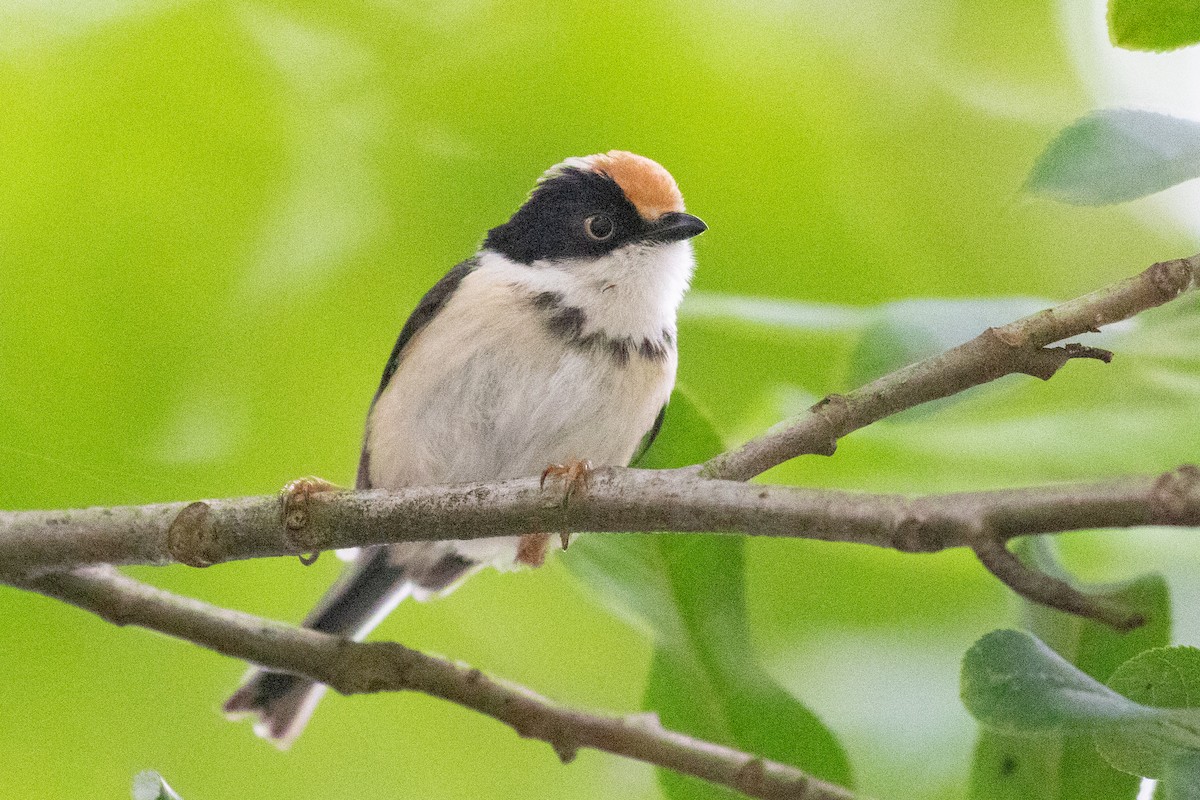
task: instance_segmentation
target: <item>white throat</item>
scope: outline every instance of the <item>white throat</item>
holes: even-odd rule
[[[656,245],[634,244],[619,248],[603,257],[537,261],[530,265],[519,264],[497,253],[487,250],[480,252],[477,269],[535,293],[552,292],[561,296],[563,304],[581,309],[586,317],[582,334],[601,333],[612,339],[661,341],[665,333],[673,339],[676,331],[676,312],[688,288],[695,266],[691,242],[682,241]]]

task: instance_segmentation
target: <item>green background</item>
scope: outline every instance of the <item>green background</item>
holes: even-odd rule
[[[384,3],[106,2],[0,5],[0,508],[49,508],[268,493],[308,473],[351,483],[365,408],[399,327],[422,292],[519,206],[539,172],[565,157],[623,147],[666,164],[711,230],[696,242],[699,270],[681,322],[681,381],[729,442],[741,440],[820,397],[1038,306],[1037,298],[1064,299],[1196,247],[1153,223],[1153,205],[1088,210],[1026,199],[1019,190],[1032,162],[1057,130],[1093,106],[1071,69],[1054,8],[1027,2],[585,3]],[[282,755],[217,713],[243,666],[144,630],[121,630],[47,599],[0,588],[0,789],[5,797],[122,797],[137,770],[156,768],[189,800],[225,797],[658,797],[650,768],[588,751],[564,768],[551,751],[467,710],[419,696],[328,697],[294,750]],[[745,551],[753,639],[770,674],[822,717],[845,745],[862,789],[887,798],[957,797],[966,785],[975,726],[958,701],[958,659],[982,632],[1012,623],[1009,594],[963,553],[918,557],[800,541],[751,541]],[[806,458],[768,477],[808,485],[911,492],[989,487],[1167,469],[1200,456],[1200,318],[1191,299],[1107,340],[1120,354],[1115,364],[1073,363],[1049,385],[1018,377],[852,435],[832,459]],[[620,712],[639,709],[652,647],[645,632],[610,615],[596,594],[555,563],[520,575],[481,574],[442,603],[406,603],[377,634],[462,660],[568,703]],[[172,590],[280,619],[299,619],[337,572],[335,558],[306,569],[293,559],[130,572]],[[1064,536],[1069,564],[1094,580],[1165,570],[1178,608],[1200,601],[1196,551],[1179,532]],[[1200,622],[1179,612],[1175,640],[1200,641]],[[729,295],[793,301],[731,303]]]

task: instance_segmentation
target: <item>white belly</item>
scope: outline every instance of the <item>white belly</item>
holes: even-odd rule
[[[523,294],[478,272],[468,275],[442,311],[410,341],[399,367],[373,408],[368,428],[369,470],[372,486],[381,487],[497,480],[540,474],[548,465],[573,459],[588,460],[595,466],[626,465],[668,398],[675,379],[676,358],[673,351],[660,359],[649,359],[635,353],[623,366],[606,351],[581,348],[551,334]],[[515,539],[460,542],[457,548],[466,555],[501,566],[512,563]]]

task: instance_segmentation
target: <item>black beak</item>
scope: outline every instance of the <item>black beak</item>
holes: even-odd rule
[[[697,217],[683,212],[670,212],[663,215],[650,226],[642,239],[651,242],[665,243],[679,241],[691,238],[707,231],[707,225]]]

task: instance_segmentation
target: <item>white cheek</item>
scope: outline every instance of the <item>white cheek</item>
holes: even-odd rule
[[[584,309],[587,317],[584,335],[599,331],[614,339],[629,338],[637,342],[643,339],[660,340],[664,331],[674,335],[677,310],[688,288],[696,265],[690,240],[662,245],[633,244],[620,248],[601,258],[536,262],[532,265],[517,265],[495,254],[483,254],[484,263],[498,274],[504,274],[515,284],[526,286],[532,291],[551,291],[562,295],[564,304]]]

